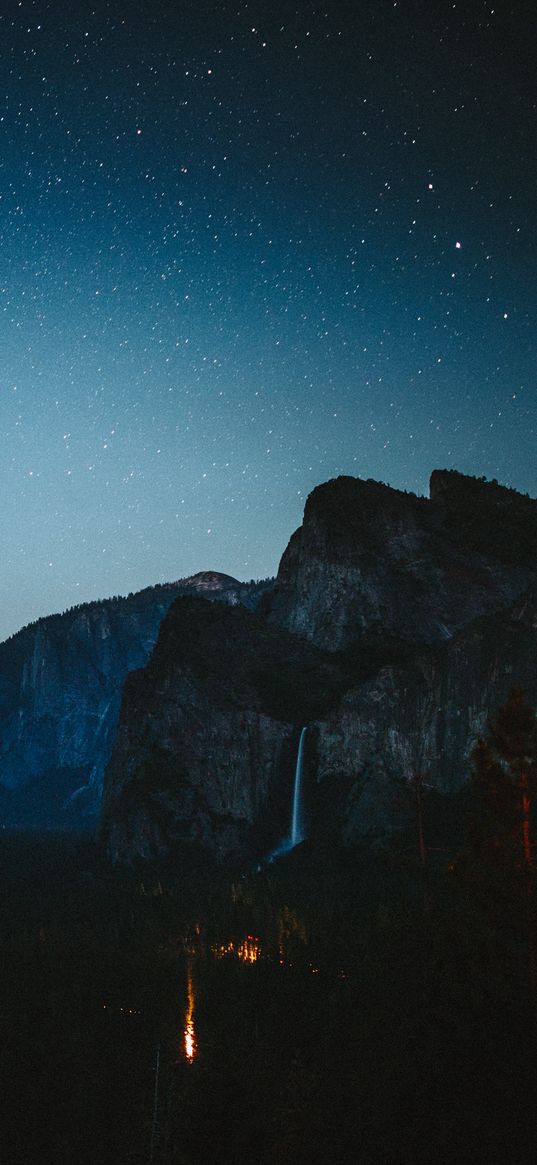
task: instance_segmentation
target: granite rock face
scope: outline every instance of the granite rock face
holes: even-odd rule
[[[299,725],[308,723],[304,784],[312,833],[332,829],[347,839],[382,839],[409,823],[413,810],[412,781],[419,775],[439,798],[455,794],[467,781],[472,744],[513,684],[525,686],[531,699],[537,702],[537,502],[499,486],[441,470],[432,475],[430,500],[400,493],[378,483],[342,478],[317,488],[307,501],[303,523],[284,552],[275,588],[264,597],[257,615],[177,601],[164,621],[151,660],[126,685],[117,741],[106,779],[101,834],[114,858],[122,860],[169,851],[177,841],[197,840],[222,857],[276,844],[291,806],[293,768]]]
[[[430,499],[402,493],[379,483],[343,477],[317,487],[306,502],[303,525],[293,535],[281,561],[276,583],[264,607],[268,620],[305,637],[328,651],[342,650],[359,643],[365,633],[394,636],[414,645],[447,640],[475,617],[506,608],[537,579],[537,503],[512,491],[449,471],[437,471],[432,475]]]
[[[524,687],[529,702],[537,708],[537,593],[523,595],[509,610],[476,619],[445,644],[422,650],[405,666],[382,668],[373,679],[347,692],[331,716],[313,725],[309,736],[316,739],[312,800],[332,804],[346,839],[372,838],[379,840],[408,825],[415,811],[414,781],[420,776],[427,794],[453,797],[468,783],[473,744],[486,730],[488,718],[505,700],[512,686]]]
[[[36,622],[0,645],[0,817],[7,825],[57,828],[94,827],[99,808],[103,776],[115,736],[123,681],[130,671],[145,665],[155,642],[161,621],[177,595],[201,593],[208,598],[255,606],[262,588],[240,583],[226,575],[205,572],[190,579],[148,589],[130,596],[93,603]]]
[[[243,853],[256,832],[267,846],[276,844],[286,830],[297,741],[296,720],[306,720],[320,708],[338,700],[346,682],[337,665],[311,645],[268,625],[245,609],[223,607],[192,599],[178,599],[170,609],[147,667],[128,677],[123,696],[118,735],[106,776],[101,833],[115,861],[167,852],[180,841],[198,841],[220,856]]]
[[[311,718],[321,707],[337,701],[347,682],[336,664],[311,645],[266,624],[246,609],[210,605],[200,600],[182,598],[175,601],[161,627],[156,647],[146,667],[130,676],[125,685],[117,739],[107,773],[102,812],[101,835],[115,861],[169,852],[180,841],[200,842],[220,857],[242,853],[258,839],[257,847],[275,845],[287,830],[297,739],[296,722]]]

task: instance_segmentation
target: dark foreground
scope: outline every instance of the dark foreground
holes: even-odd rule
[[[512,870],[442,849],[424,874],[409,838],[387,853],[331,851],[313,856],[305,845],[279,864],[251,877],[215,869],[194,853],[183,854],[173,868],[114,873],[88,841],[3,836],[0,846],[1,1017],[0,1021],[1,1165],[55,1162],[59,1165],[164,1165],[314,1163],[502,1162],[534,1159],[537,1147],[537,1034],[527,885]]]

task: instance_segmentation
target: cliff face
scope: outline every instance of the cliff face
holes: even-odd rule
[[[268,620],[305,637],[327,650],[341,650],[359,643],[365,632],[394,636],[414,645],[439,642],[450,637],[475,617],[505,608],[537,579],[537,503],[510,490],[447,471],[437,471],[432,475],[430,500],[402,493],[375,482],[343,477],[318,487],[307,500],[302,527],[293,535],[282,559],[274,589],[268,597],[265,609]]]
[[[344,478],[317,488],[308,500],[302,525],[283,556],[275,589],[265,597],[257,615],[177,601],[164,621],[149,666],[129,678],[125,691],[118,737],[106,780],[102,834],[114,858],[123,859],[165,851],[181,840],[199,840],[221,856],[270,849],[284,833],[291,806],[293,769],[299,725],[309,723],[304,780],[312,833],[332,828],[348,839],[385,836],[408,823],[414,810],[412,782],[418,774],[438,797],[453,794],[467,781],[472,743],[514,683],[527,687],[530,699],[537,702],[537,604],[537,503],[504,488],[440,471],[432,476],[430,500],[402,494],[377,483]]]
[[[525,688],[529,702],[537,707],[537,594],[528,594],[519,599],[510,610],[477,619],[446,644],[423,651],[405,666],[382,668],[374,678],[348,692],[330,716],[313,726],[310,734],[316,745],[311,803],[332,804],[345,838],[354,839],[370,836],[377,839],[407,825],[416,808],[412,782],[420,775],[427,791],[448,797],[459,792],[468,781],[473,744],[486,731],[488,716],[502,704],[513,684]]]
[[[63,828],[94,821],[99,808],[103,776],[116,730],[122,686],[128,672],[145,664],[155,642],[160,624],[172,601],[180,594],[201,592],[207,597],[235,604],[256,605],[258,588],[238,583],[231,577],[208,572],[174,584],[151,588],[128,597],[89,604],[63,614],[46,618],[26,628],[0,646],[0,815],[7,825]]]
[[[162,625],[157,643],[147,667],[129,676],[124,691],[119,728],[104,791],[101,834],[115,860],[126,860],[168,851],[180,840],[204,843],[218,856],[273,847],[287,831],[298,732],[293,721],[308,719],[338,699],[346,682],[337,666],[314,647],[267,625],[247,610],[211,606],[199,600],[181,598],[174,603]]]

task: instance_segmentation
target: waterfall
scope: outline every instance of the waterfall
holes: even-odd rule
[[[298,844],[304,840],[304,831],[302,807],[302,785],[303,765],[304,743],[307,727],[303,727],[300,734],[296,764],[290,837],[289,838],[289,848],[293,848]]]
[[[287,853],[304,840],[305,833],[303,819],[302,788],[304,747],[305,735],[307,730],[307,726],[301,729],[299,740],[295,772],[290,830],[285,838],[268,856],[265,860],[270,863],[282,855]]]

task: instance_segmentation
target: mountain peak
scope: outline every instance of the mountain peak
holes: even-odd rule
[[[227,590],[231,587],[237,587],[241,585],[240,581],[233,577],[223,573],[215,571],[200,571],[193,575],[181,580],[182,585],[195,587],[200,592],[206,591],[211,592]]]
[[[346,649],[366,634],[388,634],[415,644],[439,642],[452,636],[474,618],[503,608],[535,582],[537,555],[537,501],[496,483],[444,469],[432,472],[429,499],[394,489],[380,482],[343,476],[318,486],[308,497],[302,526],[293,535],[281,561],[276,584],[265,606],[268,619],[330,651]]]

